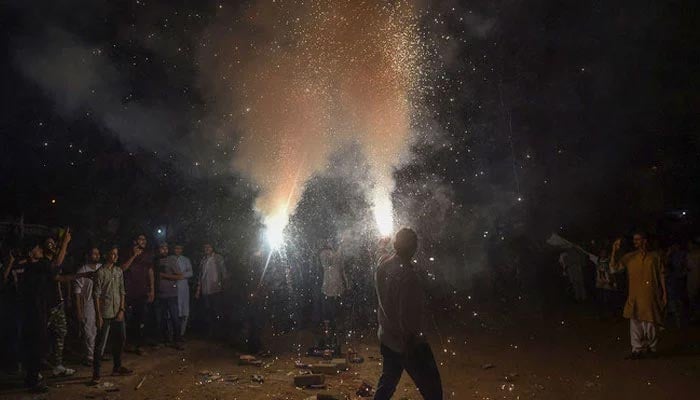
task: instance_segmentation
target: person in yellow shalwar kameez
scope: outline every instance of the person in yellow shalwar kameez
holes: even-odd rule
[[[648,250],[648,240],[646,235],[642,233],[636,233],[633,237],[635,250],[618,258],[621,239],[617,239],[613,244],[610,267],[614,271],[627,270],[628,278],[628,297],[624,307],[623,316],[630,320],[630,334],[632,353],[626,358],[635,359],[655,355],[658,341],[655,327],[663,325],[664,311],[667,301],[667,295],[664,278],[663,261],[660,253]]]

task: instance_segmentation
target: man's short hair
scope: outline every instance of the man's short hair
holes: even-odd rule
[[[417,235],[415,231],[409,228],[401,228],[396,234],[394,243],[394,247],[398,255],[402,257],[410,257],[414,255],[417,248],[418,240]]]
[[[633,232],[633,236],[636,235],[642,236],[641,237],[641,238],[647,240],[649,239],[649,236],[645,231],[639,230]]]
[[[22,249],[23,253],[27,254],[37,246],[43,249],[45,241],[49,238],[44,238],[44,239],[34,237],[36,238],[25,239],[22,244]]]

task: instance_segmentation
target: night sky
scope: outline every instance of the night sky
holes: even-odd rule
[[[651,229],[668,211],[687,210],[691,219],[698,211],[700,166],[699,97],[697,6],[692,2],[610,1],[507,1],[415,2],[426,55],[421,103],[424,119],[416,125],[410,160],[397,168],[394,203],[398,215],[415,214],[402,219],[430,229],[435,241],[475,240],[496,235],[538,235],[561,230],[577,238],[606,238],[640,225]],[[260,223],[253,211],[258,186],[232,168],[243,132],[237,128],[237,113],[223,114],[224,103],[211,86],[226,85],[224,77],[212,77],[205,60],[229,50],[221,30],[244,30],[251,43],[265,43],[264,32],[255,32],[256,2],[48,1],[9,1],[1,18],[7,58],[1,75],[4,97],[0,153],[1,218],[12,219],[24,214],[25,222],[74,226],[97,237],[103,231],[116,236],[162,224],[175,226],[175,236],[208,235],[252,240]],[[112,217],[118,220],[118,228],[103,228]],[[458,235],[456,221],[467,229]]]

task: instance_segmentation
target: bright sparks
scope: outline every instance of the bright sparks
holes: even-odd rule
[[[274,215],[267,218],[265,222],[266,228],[265,235],[266,239],[272,250],[278,249],[284,242],[284,230],[288,222],[288,216],[286,212],[279,212]]]
[[[394,221],[393,208],[390,197],[377,197],[374,201],[374,215],[378,230],[382,236],[390,236],[393,234],[394,226]]]

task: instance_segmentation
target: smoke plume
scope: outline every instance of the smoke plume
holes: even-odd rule
[[[359,142],[370,165],[373,187],[369,196],[376,209],[390,212],[390,194],[394,187],[392,171],[409,150],[412,121],[416,104],[414,100],[420,85],[423,48],[417,18],[410,2],[320,1],[293,5],[286,2],[261,2],[250,5],[242,12],[220,15],[217,23],[205,33],[201,49],[202,86],[218,104],[221,114],[228,114],[239,137],[233,160],[233,168],[253,180],[259,186],[260,194],[255,205],[270,224],[286,225],[286,218],[293,211],[307,180],[326,167],[328,156],[348,142]]]

